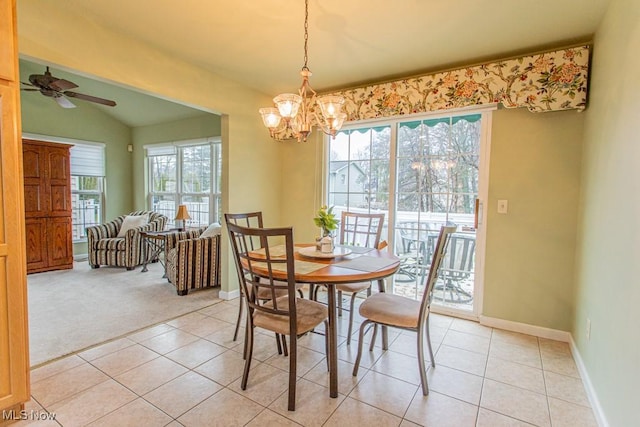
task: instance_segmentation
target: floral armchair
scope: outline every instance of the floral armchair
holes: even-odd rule
[[[140,232],[147,231],[163,231],[168,218],[159,213],[148,211],[137,211],[119,217],[112,221],[100,225],[87,228],[89,263],[92,269],[98,268],[102,265],[125,267],[130,270],[151,260],[146,258],[153,256]],[[148,214],[148,223],[129,229],[123,233],[119,233],[127,217],[136,217]]]
[[[212,287],[220,285],[220,227],[217,223],[207,227],[202,227],[178,233],[171,233],[166,236],[165,243],[166,265],[167,276],[169,280],[176,288],[178,295],[185,295],[191,290]]]

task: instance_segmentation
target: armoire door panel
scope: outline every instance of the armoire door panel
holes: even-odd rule
[[[72,268],[73,260],[73,251],[71,239],[68,238],[71,234],[71,218],[48,218],[48,233],[47,237],[49,241],[48,260],[49,267],[61,268]]]
[[[69,149],[67,145],[63,148],[49,148],[48,161],[49,179],[52,181],[61,181],[65,182],[69,180],[70,173],[69,170]]]
[[[27,261],[27,267],[28,271],[43,270],[48,266],[48,261],[49,257],[47,247],[47,226],[48,218],[26,218],[25,223],[26,249]]]
[[[43,151],[39,148],[26,143],[23,147],[23,160],[25,213],[27,218],[46,216],[49,210],[48,195],[47,190],[45,164]]]
[[[27,218],[30,217],[40,216],[45,214],[45,209],[43,205],[43,201],[46,200],[46,196],[42,194],[43,190],[44,190],[42,186],[38,184],[30,184],[25,181],[24,190],[25,212]]]
[[[59,185],[51,184],[49,190],[50,198],[49,196],[50,204],[50,216],[69,216],[71,213],[70,199],[69,201],[70,190],[69,186],[65,184]]]
[[[39,179],[37,180],[44,179],[44,164],[42,161],[42,153],[40,149],[35,149],[27,144],[23,144],[23,159],[24,175],[25,181],[30,178]]]

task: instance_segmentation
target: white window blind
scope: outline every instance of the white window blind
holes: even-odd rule
[[[172,145],[160,145],[156,146],[151,145],[145,146],[148,156],[160,156],[173,155],[177,153],[176,146]]]
[[[103,146],[95,145],[75,144],[71,149],[70,164],[71,162],[71,175],[80,176],[94,176],[105,177],[105,159],[104,148]]]

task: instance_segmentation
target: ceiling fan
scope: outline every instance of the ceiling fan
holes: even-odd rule
[[[21,90],[30,91],[39,91],[42,95],[53,98],[62,108],[73,108],[77,107],[67,98],[75,98],[84,100],[108,106],[115,106],[117,102],[93,96],[71,91],[68,89],[73,89],[79,87],[75,83],[52,76],[47,65],[45,74],[33,74],[29,76],[29,83],[23,82],[21,83],[30,87]]]

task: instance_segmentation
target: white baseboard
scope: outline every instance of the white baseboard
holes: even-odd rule
[[[583,361],[572,336],[571,336],[569,344],[580,375],[595,418],[599,427],[609,427],[609,424],[607,420],[598,398]]]
[[[219,293],[219,298],[225,300],[230,300],[238,298],[240,296],[240,292],[238,288],[236,290],[229,292],[224,291],[220,290]]]
[[[480,324],[490,327],[521,333],[558,341],[567,342],[570,346],[571,351],[579,373],[597,423],[599,427],[610,427],[607,421],[594,388],[591,382],[587,371],[571,333],[563,331],[495,318],[480,315],[479,320]]]
[[[480,324],[487,326],[530,335],[553,340],[571,343],[571,334],[568,332],[532,325],[501,319],[484,316],[480,315],[479,320]]]

